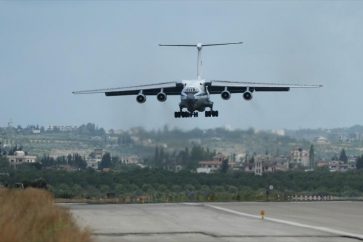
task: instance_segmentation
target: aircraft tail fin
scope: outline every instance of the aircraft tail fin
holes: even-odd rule
[[[198,52],[197,59],[197,79],[200,80],[201,78],[201,68],[202,64],[201,55],[201,51],[203,47],[213,46],[232,45],[242,44],[244,42],[228,42],[226,43],[213,43],[205,44],[201,43],[193,44],[159,44],[159,46],[170,47],[196,47]]]

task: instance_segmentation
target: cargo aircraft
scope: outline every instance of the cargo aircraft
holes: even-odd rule
[[[174,118],[181,118],[198,117],[198,112],[204,112],[206,117],[218,117],[218,111],[213,109],[213,103],[210,99],[210,95],[215,94],[220,94],[222,99],[226,100],[230,99],[232,94],[237,93],[241,93],[243,98],[248,101],[252,100],[254,92],[283,92],[288,91],[292,88],[314,88],[321,87],[321,85],[301,85],[289,84],[267,83],[248,82],[217,80],[206,80],[201,77],[201,70],[202,62],[201,55],[203,47],[230,45],[236,45],[244,43],[242,42],[233,42],[229,43],[220,43],[204,44],[200,43],[194,44],[159,44],[159,46],[178,47],[193,47],[197,49],[197,78],[193,80],[186,80],[170,82],[166,82],[117,88],[102,89],[79,91],[74,91],[73,94],[82,94],[103,93],[107,96],[113,96],[136,95],[136,102],[145,104],[147,96],[156,96],[157,100],[161,102],[165,102],[168,95],[180,95],[179,111],[174,112]]]

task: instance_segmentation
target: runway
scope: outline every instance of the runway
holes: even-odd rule
[[[190,203],[168,204],[124,204],[110,205],[69,204],[61,205],[69,207],[79,225],[84,227],[88,226],[92,231],[96,242],[145,241],[149,242],[170,241],[176,242],[185,241],[228,241],[232,242],[239,241],[307,241],[343,241],[363,241],[363,202],[318,202],[264,203],[247,202],[243,203]],[[258,213],[261,209],[265,210],[266,217],[263,221]]]

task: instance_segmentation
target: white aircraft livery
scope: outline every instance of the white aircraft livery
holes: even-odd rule
[[[103,93],[107,96],[113,96],[136,95],[136,102],[143,103],[146,101],[146,97],[156,95],[157,100],[161,102],[165,102],[168,95],[180,95],[179,111],[174,112],[175,118],[179,118],[198,117],[198,112],[205,112],[205,117],[218,117],[219,112],[213,109],[213,103],[210,99],[210,95],[215,94],[220,94],[222,99],[226,100],[230,99],[232,93],[241,93],[244,99],[248,101],[252,99],[254,92],[279,92],[288,91],[292,88],[314,88],[321,87],[321,85],[301,85],[289,84],[267,83],[246,82],[217,80],[206,80],[201,78],[201,68],[202,62],[201,57],[202,47],[229,45],[237,45],[244,42],[231,42],[233,43],[193,44],[172,45],[168,44],[159,44],[159,46],[186,47],[195,47],[197,50],[197,79],[193,80],[186,80],[171,82],[167,82],[126,87],[102,89],[92,90],[76,91],[72,94],[80,94]]]

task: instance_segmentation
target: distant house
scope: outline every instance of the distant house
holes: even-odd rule
[[[276,168],[276,171],[288,171],[289,169],[289,157],[287,156],[277,156],[279,157],[275,157],[274,160]]]
[[[291,151],[290,152],[290,164],[293,166],[299,166],[299,165],[304,167],[308,167],[310,163],[309,155],[309,151],[301,148],[297,148]]]
[[[276,171],[276,162],[273,161],[272,156],[268,155],[258,155],[253,159],[255,159],[254,166],[254,171],[255,175],[262,175],[265,173],[272,173]]]
[[[317,160],[316,167],[319,168],[329,168],[329,161],[325,160],[319,160],[318,162]]]
[[[245,163],[243,169],[244,171],[250,173],[254,173],[255,171],[255,163],[249,162],[250,163]]]
[[[320,137],[316,137],[314,141],[315,141],[315,143],[322,145],[329,144],[328,138],[327,140],[325,137],[319,136]]]
[[[212,173],[220,169],[222,164],[222,162],[218,160],[211,160],[209,161],[200,161],[199,163],[199,167],[197,169],[197,173]]]
[[[347,171],[356,169],[356,165],[355,161],[351,161],[346,163],[342,161],[330,161],[329,164],[329,171],[334,172],[345,172]]]
[[[255,155],[251,161],[244,164],[243,169],[244,171],[249,173],[253,173],[256,175],[262,175],[266,173],[272,173],[278,171],[287,171],[288,169],[288,161],[286,157],[274,157],[270,155],[266,154],[264,155]]]
[[[95,149],[89,156],[86,161],[87,163],[87,167],[95,169],[98,169],[98,167],[101,161],[102,161],[102,156],[103,158],[104,153],[103,149]]]
[[[197,173],[212,173],[218,170],[220,170],[224,161],[227,161],[230,168],[232,168],[235,166],[235,162],[229,162],[227,157],[221,153],[217,153],[213,158],[213,160],[201,161],[199,162],[199,166],[197,169]]]
[[[15,166],[26,163],[35,163],[37,158],[36,156],[26,155],[24,151],[16,151],[15,150],[14,155],[8,155],[7,158],[11,166]]]
[[[32,133],[35,134],[40,134],[41,132],[41,130],[39,129],[32,129]]]
[[[131,155],[126,157],[125,157],[121,159],[122,163],[126,165],[136,165],[142,162],[141,161],[141,160],[139,156],[135,155]]]

